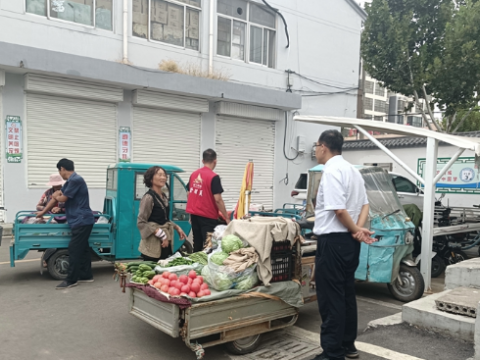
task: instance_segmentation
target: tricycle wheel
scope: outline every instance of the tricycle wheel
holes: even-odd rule
[[[181,253],[193,254],[193,247],[191,243],[187,240],[184,240],[184,242],[180,249]]]
[[[423,277],[420,272],[416,267],[411,267],[401,263],[399,274],[402,283],[400,283],[398,277],[393,284],[387,284],[388,288],[392,295],[398,300],[404,302],[408,302],[419,299],[423,295],[425,286]]]
[[[240,355],[250,353],[254,351],[259,345],[261,341],[261,333],[256,335],[236,340],[235,341],[227,343],[225,345],[228,351],[233,354]]]
[[[446,266],[447,266],[444,260],[437,254],[432,258],[431,273],[431,278],[435,278],[439,276],[446,270]],[[418,269],[421,269],[421,262],[419,262],[417,266]]]
[[[52,255],[51,255],[47,262],[47,266],[49,274],[56,280],[64,280],[67,276],[68,269],[69,265],[69,255],[67,249],[62,249],[57,251]]]

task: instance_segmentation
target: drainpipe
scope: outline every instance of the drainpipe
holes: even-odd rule
[[[127,64],[128,64],[128,0],[123,0],[123,56],[122,63]]]
[[[209,29],[209,75],[212,75],[213,71],[213,61],[214,41],[214,4],[215,0],[210,0],[210,4]]]

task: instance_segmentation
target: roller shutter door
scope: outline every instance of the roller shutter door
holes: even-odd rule
[[[161,109],[153,109],[135,106],[133,113],[133,131],[132,135],[133,145],[133,161],[139,163],[167,164],[178,166],[186,172],[180,175],[183,180],[187,182],[190,174],[200,166],[201,148],[201,115],[198,113],[189,113],[165,110]]]
[[[75,164],[76,170],[85,180],[89,188],[105,188],[107,166],[116,162],[117,147],[116,104],[28,93],[27,98],[27,141],[28,181],[29,187],[45,188],[50,175],[56,171],[56,165],[59,159],[64,158],[71,159]]]
[[[274,150],[275,146],[275,121],[248,120],[225,117],[218,117],[216,123],[216,150],[218,158],[218,164],[215,171],[220,175],[224,189],[223,197],[228,210],[233,210],[237,203],[244,173],[245,166],[250,159],[254,161],[254,175],[251,202],[264,205],[265,209],[273,209]]]

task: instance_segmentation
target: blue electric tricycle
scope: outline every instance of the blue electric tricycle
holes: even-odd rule
[[[364,180],[370,207],[368,222],[365,226],[375,232],[374,236],[378,241],[370,245],[362,243],[361,248],[359,265],[355,274],[356,280],[378,283],[385,283],[393,296],[400,301],[407,302],[420,298],[424,292],[424,280],[412,257],[415,226],[407,216],[401,204],[387,172],[380,168],[357,166]],[[306,212],[307,226],[313,226],[316,197],[324,167],[323,165],[319,165],[309,170]]]
[[[110,262],[140,258],[138,247],[140,240],[140,234],[136,225],[140,201],[147,190],[143,182],[143,175],[153,164],[120,163],[109,166],[106,172],[106,193],[103,212],[94,215],[98,220],[94,226],[89,241],[92,252],[92,260],[105,260]],[[15,267],[15,261],[23,259],[32,250],[44,252],[40,265],[43,270],[43,262],[46,261],[48,271],[53,278],[60,280],[66,278],[68,266],[68,244],[70,240],[71,234],[68,224],[51,222],[60,215],[46,215],[43,223],[29,224],[27,220],[35,216],[35,211],[20,211],[16,215],[13,231],[15,236],[10,245],[10,259],[11,267]],[[169,198],[170,212],[170,219],[180,226],[186,234],[190,233],[189,215],[185,212],[188,190],[179,175],[183,170],[178,167],[169,165],[159,165],[166,170],[168,179],[164,191]],[[184,252],[191,253],[193,249],[189,242],[180,240],[176,231],[173,246],[174,252],[180,249]]]

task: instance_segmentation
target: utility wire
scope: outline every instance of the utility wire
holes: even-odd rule
[[[271,6],[266,0],[262,0],[265,5],[280,16],[283,21],[285,29],[285,31],[287,39],[287,44],[286,48],[289,48],[290,44],[290,39],[288,30],[288,26],[286,21],[283,15],[276,9]]]
[[[286,70],[286,72],[290,74],[294,74],[298,76],[299,77],[312,82],[320,85],[325,86],[331,87],[344,90],[348,88],[344,87],[342,87],[325,83],[323,83],[314,79],[303,75],[291,70]]]

